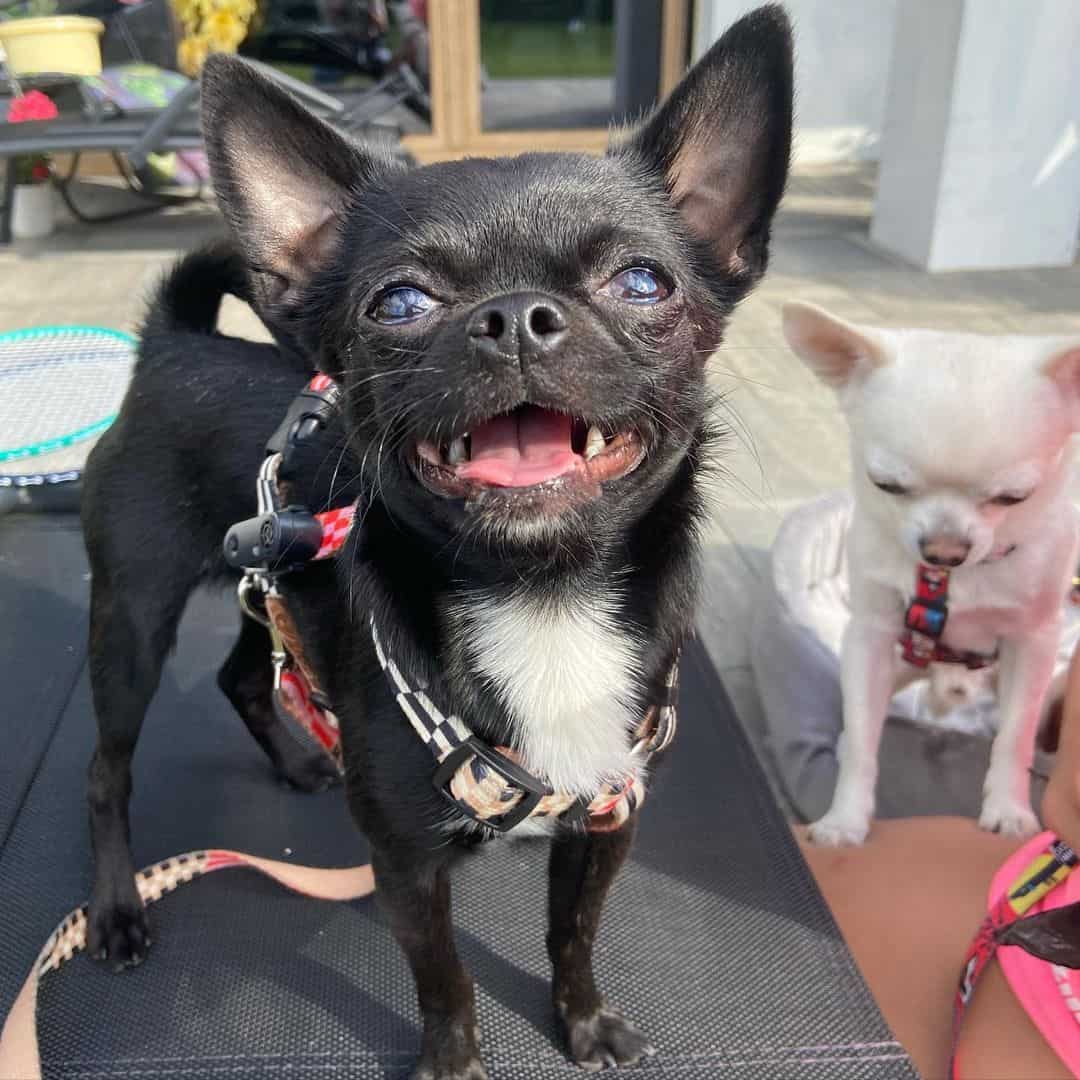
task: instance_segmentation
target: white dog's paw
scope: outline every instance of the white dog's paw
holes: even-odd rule
[[[821,847],[841,847],[860,846],[865,840],[869,831],[869,821],[863,817],[831,812],[809,826],[808,835],[811,842]]]
[[[1040,831],[1040,825],[1030,806],[1021,801],[1009,798],[997,799],[990,796],[984,802],[979,820],[979,827],[990,832],[995,832],[1007,837],[1024,838],[1030,837]]]

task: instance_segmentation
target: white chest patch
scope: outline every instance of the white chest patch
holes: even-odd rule
[[[607,779],[624,774],[630,766],[631,734],[640,719],[634,715],[633,702],[639,679],[639,649],[630,634],[619,630],[614,616],[599,603],[556,604],[519,599],[470,603],[467,619],[470,660],[498,693],[513,722],[513,748],[521,753],[526,768],[546,778],[556,790],[591,794]]]

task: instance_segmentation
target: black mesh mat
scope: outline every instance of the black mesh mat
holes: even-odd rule
[[[915,1073],[879,1015],[802,861],[714,672],[696,647],[685,659],[679,740],[647,803],[635,855],[615,886],[597,947],[598,978],[612,1001],[640,1024],[660,1051],[657,1057],[626,1076],[911,1078]],[[336,904],[303,898],[248,870],[227,870],[186,885],[151,908],[155,943],[146,965],[116,976],[79,956],[40,983],[39,1032],[45,1076],[86,1080],[120,1077],[260,1078],[279,1075],[405,1078],[418,1050],[420,1022],[407,969],[372,900]],[[11,517],[0,520],[0,608],[5,626],[3,676],[18,710],[5,710],[1,734],[22,749],[4,762],[0,823],[10,823],[0,855],[0,1016],[6,1010],[53,925],[87,895],[90,879],[83,779],[94,735],[83,663],[86,586],[80,536],[69,524]],[[214,684],[214,673],[237,627],[230,600],[198,597],[188,614],[137,752],[133,818],[137,865],[191,849],[216,845],[310,865],[343,866],[365,861],[364,845],[347,820],[340,792],[308,797],[281,788]],[[495,844],[463,862],[455,877],[454,906],[462,951],[477,980],[485,1058],[494,1080],[581,1076],[554,1044],[543,943],[546,845],[523,842]],[[21,624],[37,628],[25,637],[7,632]]]

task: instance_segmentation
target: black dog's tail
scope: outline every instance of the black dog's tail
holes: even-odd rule
[[[184,256],[168,270],[160,282],[151,300],[146,318],[142,325],[142,337],[178,331],[212,334],[216,327],[221,302],[226,293],[246,301],[250,298],[245,262],[238,249],[227,241],[218,241]]]

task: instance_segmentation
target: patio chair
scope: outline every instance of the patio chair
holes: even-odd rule
[[[614,889],[597,943],[597,974],[614,1004],[640,1023],[659,1050],[654,1061],[619,1076],[746,1080],[774,1077],[914,1080],[914,1069],[882,1018],[809,873],[705,650],[695,641],[683,659],[679,731],[669,759],[652,784],[632,857]],[[37,1042],[44,1076],[261,1079],[273,1075],[403,1080],[420,1049],[419,1017],[408,968],[372,898],[334,902],[302,896],[247,868],[199,876],[151,906],[155,945],[138,970],[114,976],[81,954],[41,976],[36,1009]],[[85,826],[85,772],[93,741],[86,657],[87,572],[78,519],[12,514],[0,519],[0,668],[6,698],[0,729],[0,1019],[4,1016],[51,930],[88,894],[92,862]],[[225,848],[302,866],[349,867],[366,861],[364,842],[349,820],[341,789],[307,796],[277,786],[263,757],[216,688],[214,673],[236,627],[235,600],[199,595],[192,600],[140,743],[140,775],[152,779],[136,787],[134,851],[139,866],[197,849]],[[461,861],[453,873],[458,945],[476,981],[491,1080],[571,1080],[582,1075],[559,1050],[544,947],[546,851],[542,842],[502,842]],[[168,872],[182,881],[190,866],[172,858]]]
[[[4,199],[0,207],[0,243],[10,243],[16,155],[46,153],[73,155],[68,172],[54,177],[55,185],[74,216],[83,222],[100,223],[151,211],[177,202],[176,194],[157,191],[147,172],[152,155],[198,150],[202,147],[198,108],[199,83],[141,60],[141,46],[133,32],[119,33],[114,28],[136,18],[146,5],[142,4],[121,11],[109,21],[110,34],[132,53],[131,63],[107,70],[104,75],[120,79],[134,63],[146,78],[154,72],[167,103],[150,108],[109,94],[110,79],[65,77],[46,73],[17,80],[7,75],[8,93],[18,93],[33,85],[46,90],[57,104],[60,114],[55,120],[0,125],[0,162],[6,161]],[[396,105],[426,94],[416,75],[402,65],[347,102],[249,57],[251,63],[339,129],[354,136],[397,143],[398,131],[376,121]],[[141,201],[137,206],[95,217],[79,208],[71,194],[82,152],[101,151],[111,154],[121,177]]]

